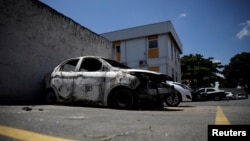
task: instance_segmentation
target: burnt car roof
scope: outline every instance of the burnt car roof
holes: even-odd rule
[[[174,80],[172,79],[173,78],[165,74],[157,72],[146,70],[140,69],[136,69],[130,68],[130,67],[119,62],[113,59],[108,58],[100,56],[88,55],[87,56],[83,56],[73,57],[69,59],[66,60],[69,60],[74,59],[87,58],[91,58],[102,59],[108,62],[112,66],[119,64],[120,67],[122,67],[122,69],[126,69],[127,72],[141,73],[154,74],[159,76],[170,81]]]

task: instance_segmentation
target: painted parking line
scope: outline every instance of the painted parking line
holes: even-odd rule
[[[219,106],[217,106],[216,111],[215,121],[215,125],[230,125],[230,122],[229,121],[223,112],[222,108]],[[214,108],[212,107],[204,107],[206,108],[202,107],[203,108],[199,107],[200,108],[194,107],[183,108],[177,107],[168,107],[167,109],[181,110],[190,111],[197,111],[208,112],[208,110],[212,111],[210,110],[214,111]]]
[[[215,120],[215,125],[230,125],[230,123],[225,115],[222,110],[220,106],[217,106],[217,108]]]
[[[11,127],[3,126],[0,125],[0,135],[2,136],[6,136],[14,139],[26,141],[35,141],[33,140],[38,141],[73,141],[73,140],[61,138],[60,137],[56,137],[45,135],[38,133],[30,131],[19,129]]]

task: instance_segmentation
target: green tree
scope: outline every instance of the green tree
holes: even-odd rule
[[[244,87],[249,87],[250,85],[250,53],[248,52],[243,52],[241,53],[236,55],[230,59],[230,63],[224,67],[223,73],[225,78],[225,85],[226,87],[230,87],[234,88],[238,86],[238,85]]]
[[[223,68],[223,67],[220,62],[213,62],[213,58],[212,57],[208,58],[204,58],[202,55],[198,54],[192,55],[194,54],[189,54],[191,55],[186,55],[182,57],[181,58],[181,62],[182,80],[183,82],[181,83],[185,83],[187,80],[191,82],[191,87],[194,89],[198,88],[196,87],[210,86],[212,83],[214,86],[216,81],[220,81],[223,79],[216,74],[221,73],[220,69]]]

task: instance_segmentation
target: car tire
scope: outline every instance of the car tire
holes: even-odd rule
[[[45,104],[55,104],[56,100],[56,96],[54,92],[53,91],[49,91],[46,93],[45,100]]]
[[[216,101],[220,101],[221,100],[220,96],[214,96],[214,100]]]
[[[166,97],[165,100],[166,105],[171,107],[178,106],[180,104],[181,100],[181,96],[175,89],[175,92]]]
[[[112,102],[113,100],[113,104],[115,108],[120,109],[132,109],[135,105],[135,98],[133,94],[130,90],[123,88],[125,89],[120,89],[114,92],[113,98]]]

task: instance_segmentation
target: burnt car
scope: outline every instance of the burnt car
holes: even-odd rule
[[[151,71],[137,69],[133,69],[125,65],[114,60],[102,57],[96,56],[79,56],[81,57],[72,58],[65,61],[55,67],[53,71],[45,76],[44,83],[46,95],[45,98],[45,102],[48,104],[53,104],[57,102],[81,102],[87,104],[93,104],[101,106],[106,106],[114,108],[130,109],[145,101],[150,101],[150,104],[163,105],[164,99],[174,94],[173,92],[174,88],[165,82],[169,77],[164,74]]]

